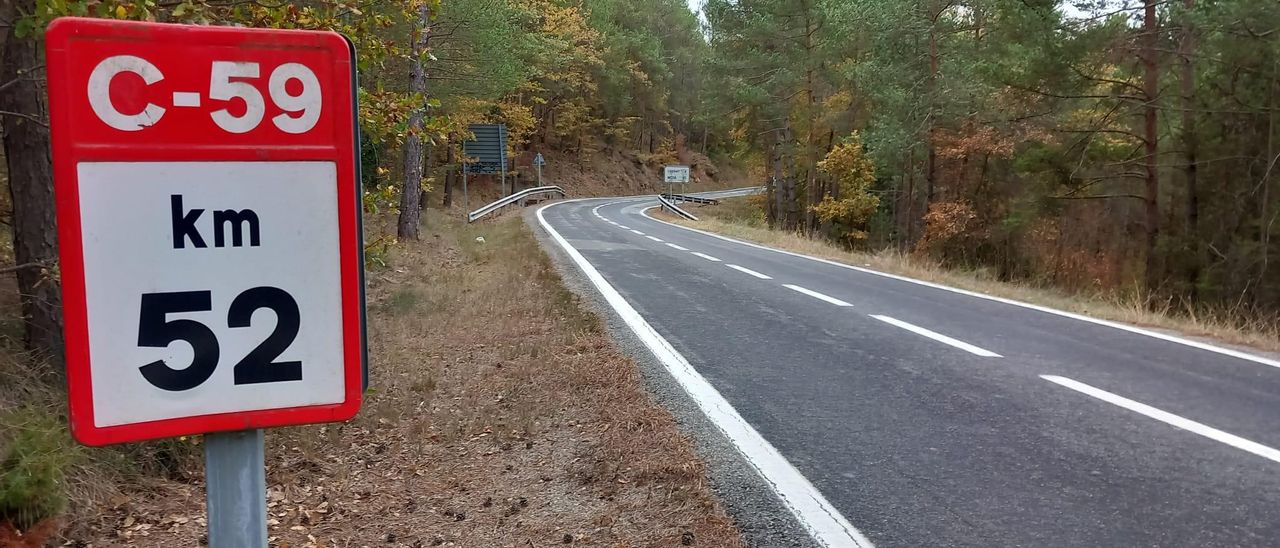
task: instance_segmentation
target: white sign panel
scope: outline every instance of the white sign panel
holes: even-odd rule
[[[101,427],[167,419],[244,411],[342,403],[344,399],[343,331],[340,286],[337,173],[333,162],[124,162],[78,164],[85,280],[94,416]]]
[[[688,183],[690,180],[690,167],[682,165],[670,165],[664,167],[664,182],[669,183]]]

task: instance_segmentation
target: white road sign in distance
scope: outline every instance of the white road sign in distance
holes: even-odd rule
[[[353,416],[360,406],[363,367],[362,270],[354,138],[354,99],[351,51],[343,37],[331,33],[166,25],[69,18],[56,21],[46,34],[57,206],[65,310],[70,409],[73,434],[85,444],[98,445],[162,437],[339,420]]]
[[[669,165],[664,167],[664,182],[669,183],[688,183],[690,179],[690,167],[682,165]]]

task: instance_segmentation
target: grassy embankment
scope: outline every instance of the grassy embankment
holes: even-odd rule
[[[1280,325],[1248,316],[1229,309],[1209,311],[1177,307],[1170,303],[1152,307],[1144,296],[1132,293],[1094,292],[1071,293],[1052,287],[998,280],[990,271],[951,269],[927,258],[903,253],[891,249],[875,253],[851,251],[829,242],[786,231],[770,230],[765,222],[762,210],[748,198],[732,198],[713,206],[689,206],[700,221],[692,222],[665,215],[664,220],[751,242],[899,275],[1113,321],[1174,332],[1183,335],[1269,352],[1280,352]]]
[[[432,211],[423,240],[391,246],[382,266],[369,271],[368,311],[372,389],[359,416],[349,423],[271,430],[267,436],[271,544],[282,546],[515,546],[564,544],[638,546],[742,546],[736,527],[707,488],[704,466],[678,431],[671,416],[650,400],[636,366],[612,345],[600,321],[565,288],[518,214],[470,226]],[[0,505],[21,494],[14,477],[46,477],[47,508],[27,508],[28,516],[55,512],[59,538],[96,545],[199,546],[205,533],[199,438],[104,449],[77,448],[66,433],[60,393],[55,384],[0,384],[0,419],[7,445],[0,447]],[[29,368],[16,358],[0,366],[9,382]],[[0,544],[20,542],[11,530]]]

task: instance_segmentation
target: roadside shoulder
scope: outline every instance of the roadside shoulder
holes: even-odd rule
[[[818,547],[801,525],[765,481],[735,448],[732,442],[700,409],[698,405],[610,306],[539,223],[536,214],[538,208],[530,208],[523,211],[524,219],[560,274],[565,285],[605,321],[609,334],[623,353],[638,364],[650,394],[657,403],[672,413],[680,429],[692,442],[696,452],[707,464],[710,485],[737,523],[747,544],[754,547]]]

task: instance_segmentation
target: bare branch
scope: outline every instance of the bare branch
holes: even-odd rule
[[[31,121],[43,127],[47,128],[49,127],[48,123],[34,116],[28,114],[6,111],[0,111],[0,116],[9,116],[21,118]]]

